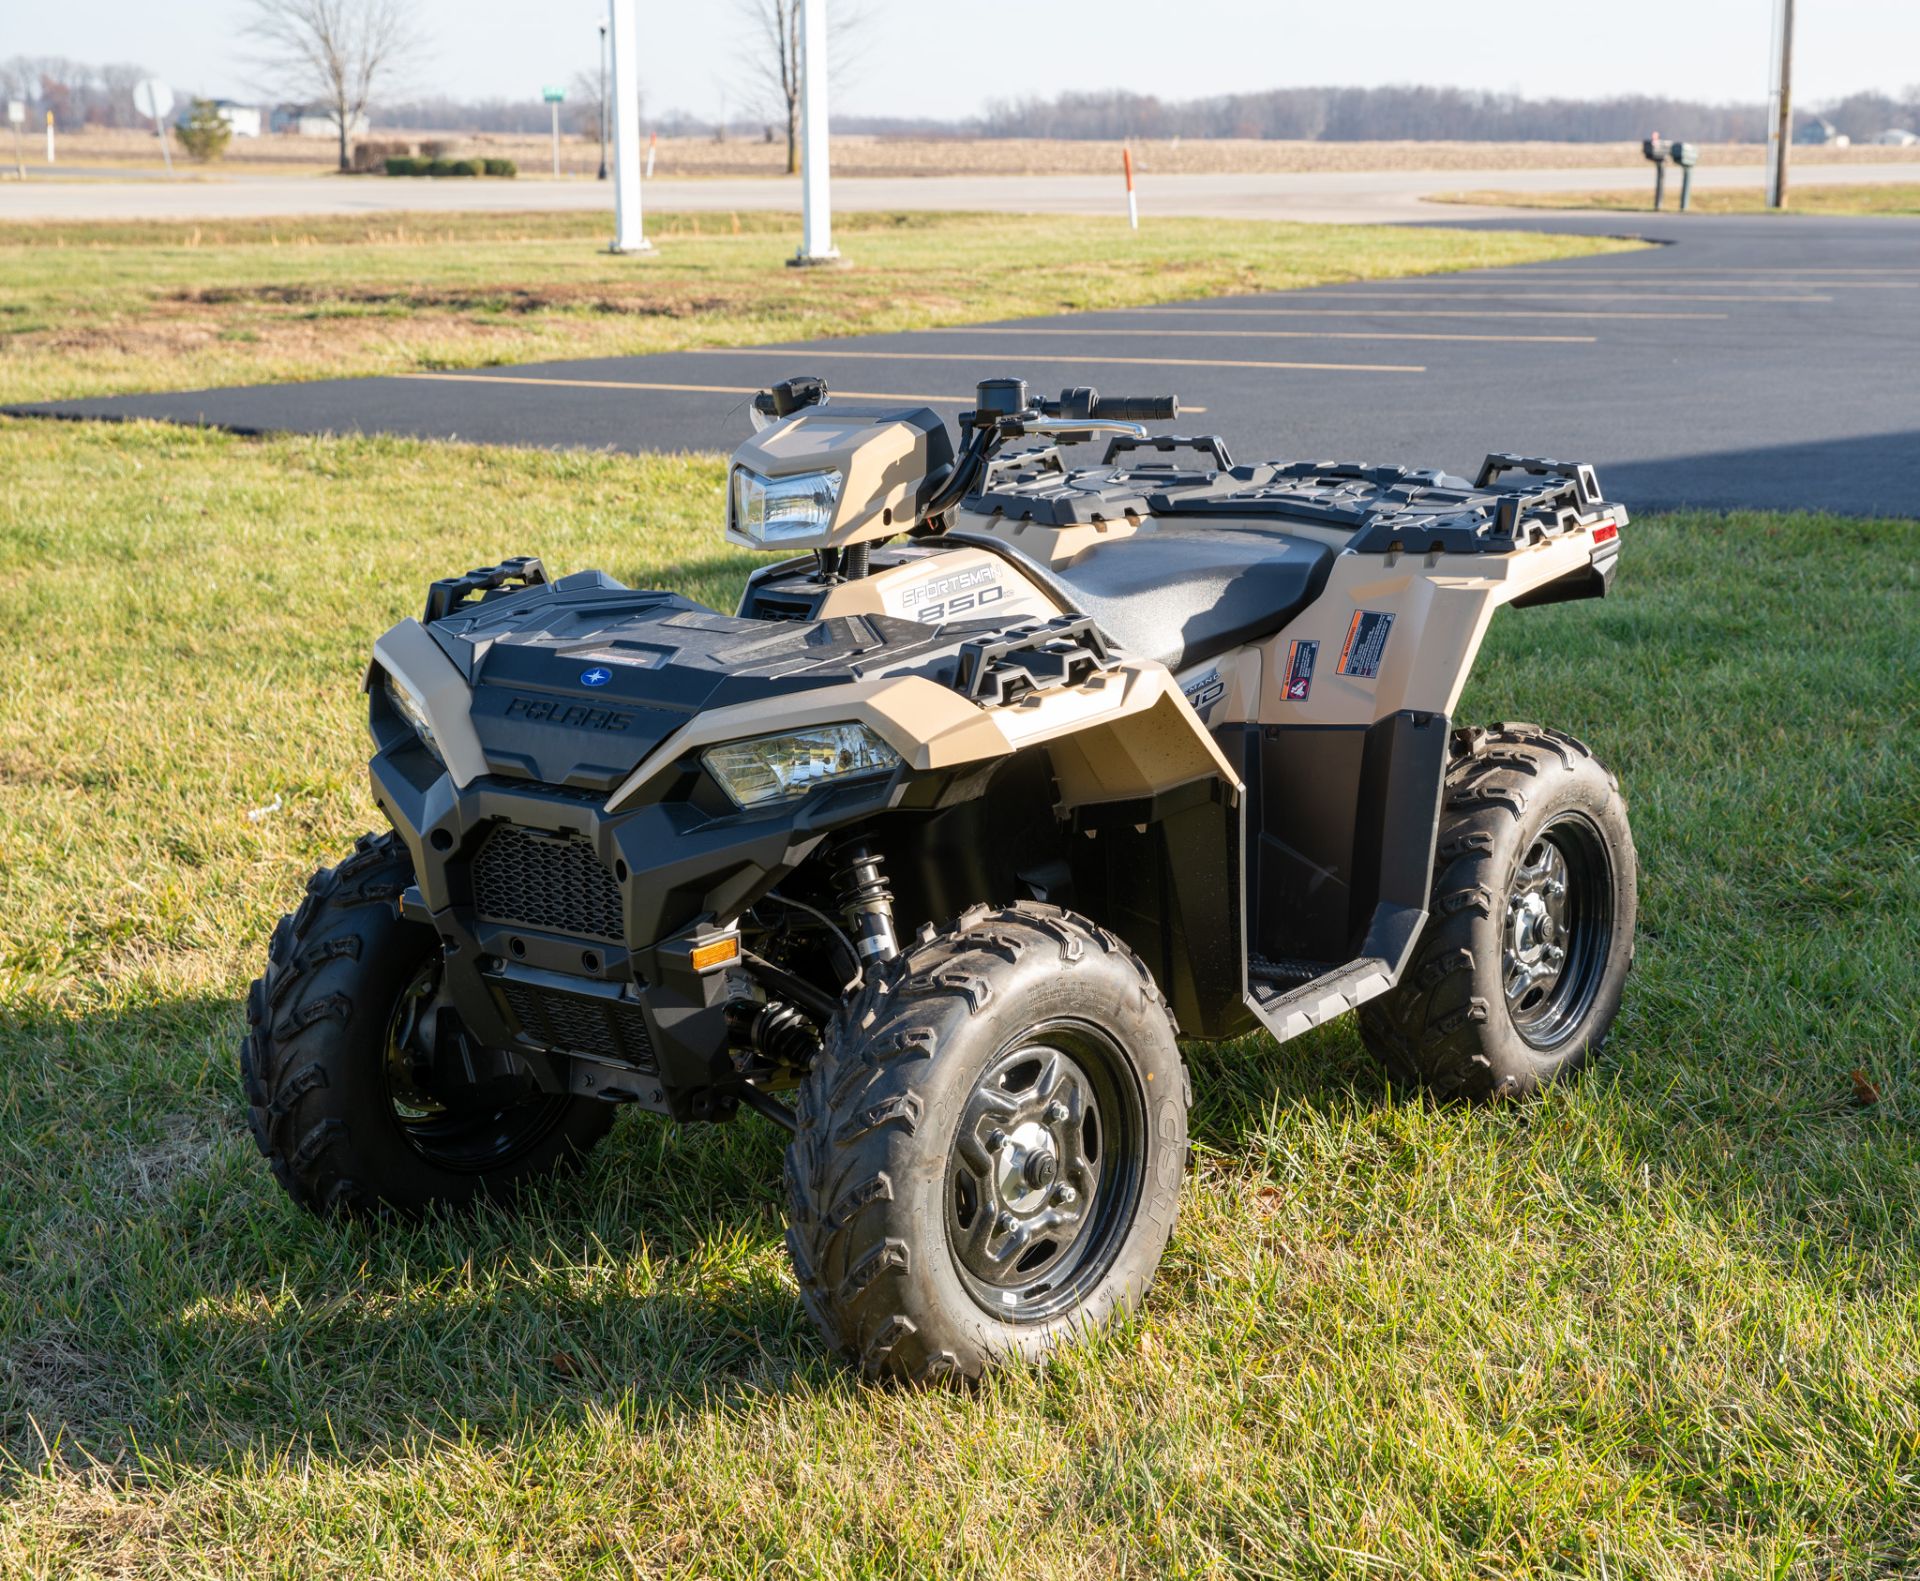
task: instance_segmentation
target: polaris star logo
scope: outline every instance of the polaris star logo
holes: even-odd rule
[[[591,687],[599,687],[607,684],[612,678],[611,671],[603,667],[594,667],[583,672],[580,677],[581,684]]]

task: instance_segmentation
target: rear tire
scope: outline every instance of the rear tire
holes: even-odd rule
[[[1438,1097],[1477,1100],[1528,1095],[1570,1074],[1599,1051],[1616,1016],[1633,955],[1638,863],[1618,782],[1575,737],[1538,725],[1506,723],[1456,732],[1444,793],[1428,922],[1397,987],[1359,1010],[1362,1038],[1397,1081],[1422,1084]]]
[[[1136,1306],[1158,1265],[1174,1223],[1187,1149],[1188,1086],[1168,1007],[1143,963],[1117,938],[1080,917],[1037,902],[972,910],[947,932],[927,934],[869,977],[835,1020],[800,1093],[797,1131],[788,1150],[789,1246],[804,1302],[828,1340],[867,1374],[916,1382],[975,1377],[1003,1357],[1036,1358],[1064,1339]]]
[[[389,1055],[397,1019],[438,966],[441,943],[432,929],[402,919],[397,901],[413,877],[410,856],[396,835],[364,835],[346,861],[314,873],[298,911],[281,919],[271,938],[267,970],[250,987],[240,1063],[252,1134],[280,1183],[300,1206],[317,1213],[420,1213],[436,1205],[460,1207],[572,1166],[605,1134],[613,1119],[613,1106],[595,1100],[548,1094],[503,1108],[456,1110],[395,1086]]]

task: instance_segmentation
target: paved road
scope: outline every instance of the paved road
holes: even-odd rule
[[[1800,507],[1920,517],[1920,221],[1667,216],[1636,227],[1668,245],[1630,254],[1472,273],[812,343],[537,364],[476,371],[55,403],[26,411],[210,423],[248,431],[385,432],[506,444],[653,450],[728,449],[747,428],[743,396],[798,371],[823,374],[844,404],[927,402],[957,412],[979,376],[1017,371],[1042,389],[1086,383],[1115,394],[1175,391],[1200,410],[1178,425],[1184,432],[1221,432],[1239,456],[1391,461],[1469,472],[1489,449],[1594,461],[1607,492],[1634,507]],[[1617,229],[1618,217],[1534,217],[1530,225],[1585,231]]]
[[[606,210],[612,205],[608,186],[590,181],[389,180],[380,178],[236,176],[206,179],[30,180],[0,184],[0,219],[169,219],[467,210],[504,212]],[[1336,172],[1205,175],[1143,174],[1139,190],[1143,214],[1374,223],[1533,212],[1432,206],[1426,194],[1465,190],[1533,191],[1623,189],[1651,193],[1651,172],[1644,163],[1633,167],[1569,170]],[[1058,213],[1118,213],[1125,205],[1117,176],[1048,176],[842,178],[834,181],[834,205],[841,211],[980,211]],[[646,204],[664,211],[799,210],[798,179],[662,179],[646,187]],[[1808,166],[1794,173],[1797,184],[1850,184],[1920,178],[1917,160],[1845,166]],[[1764,176],[1756,164],[1699,169],[1695,181],[1703,188],[1759,188]]]

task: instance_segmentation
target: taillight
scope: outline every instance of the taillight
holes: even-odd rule
[[[1597,544],[1606,542],[1617,538],[1619,529],[1617,523],[1610,521],[1605,521],[1593,529],[1593,542]]]

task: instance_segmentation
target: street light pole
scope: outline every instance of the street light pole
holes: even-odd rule
[[[600,149],[600,155],[597,179],[603,181],[608,180],[607,146],[608,103],[607,98],[607,59],[608,29],[607,22],[603,19],[598,26],[600,46],[600,80],[598,125]]]
[[[1769,130],[1770,158],[1768,202],[1771,208],[1786,209],[1788,202],[1789,151],[1791,144],[1791,77],[1795,0],[1776,0],[1775,29],[1777,52],[1773,65],[1774,80]]]

